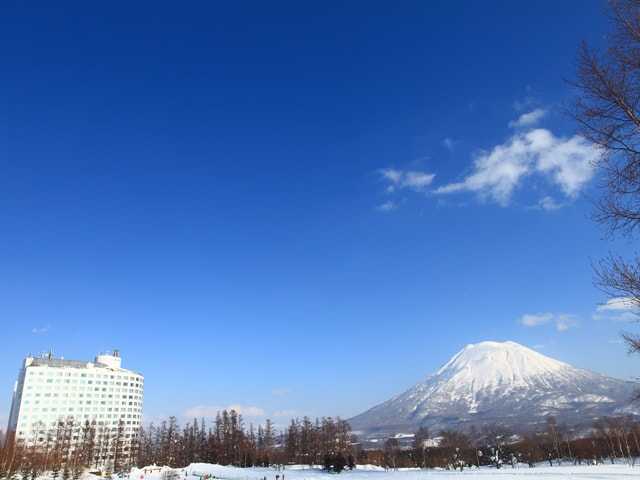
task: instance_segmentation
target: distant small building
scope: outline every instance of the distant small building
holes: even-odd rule
[[[436,438],[431,438],[423,440],[423,448],[431,448],[438,447],[442,441],[442,437],[434,437]]]

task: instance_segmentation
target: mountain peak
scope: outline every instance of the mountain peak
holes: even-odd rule
[[[353,428],[366,432],[382,431],[393,432],[414,430],[418,427],[440,428],[498,423],[521,429],[530,428],[544,422],[547,415],[554,415],[569,424],[588,423],[596,418],[608,415],[625,413],[640,414],[629,402],[637,384],[615,379],[577,368],[546,356],[516,342],[483,341],[465,346],[435,373],[403,393],[351,419]],[[583,415],[576,412],[589,412]]]
[[[504,342],[489,340],[485,340],[487,341],[482,341],[477,343],[467,344],[463,349],[480,348],[495,348],[497,349],[512,346],[527,348],[522,345],[516,342],[512,341],[502,341]]]
[[[485,341],[474,344],[469,344],[460,351],[436,373],[438,377],[461,384],[473,384],[476,389],[484,389],[503,384],[521,385],[529,383],[530,378],[553,374],[563,370],[572,368],[568,364],[552,359],[518,343],[510,341],[503,342]]]
[[[519,343],[510,340],[502,341],[487,340],[476,343],[467,344],[460,352],[467,350],[483,350],[487,351],[492,350],[496,350],[521,349],[527,351],[536,351]]]

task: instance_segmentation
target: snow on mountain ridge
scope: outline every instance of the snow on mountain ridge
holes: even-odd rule
[[[578,370],[565,363],[550,358],[512,341],[502,342],[485,341],[475,344],[470,344],[466,346],[432,376],[463,384],[473,384],[474,390],[484,390],[510,384],[514,386],[526,386],[535,378],[559,373],[568,370]]]
[[[397,403],[414,404],[411,410],[416,417],[425,417],[453,405],[469,414],[476,413],[485,399],[489,398],[526,396],[526,391],[552,388],[554,384],[567,382],[574,378],[585,378],[589,372],[579,370],[567,364],[547,357],[515,342],[499,342],[487,341],[479,343],[467,345],[433,375],[394,399]]]
[[[493,423],[508,424],[514,428],[527,429],[544,422],[547,415],[556,415],[561,420],[574,425],[587,423],[604,415],[640,414],[640,410],[629,403],[637,383],[620,380],[582,369],[548,357],[514,342],[499,342],[487,341],[465,346],[436,372],[399,395],[366,411],[350,420],[354,429],[364,433],[410,431],[422,426],[433,428],[446,428]]]

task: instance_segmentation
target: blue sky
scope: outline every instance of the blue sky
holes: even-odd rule
[[[282,423],[291,414],[351,416],[401,391],[435,369],[466,344],[484,340],[514,340],[581,367],[628,379],[638,371],[638,359],[627,356],[617,334],[630,327],[623,308],[597,308],[606,298],[593,286],[590,262],[612,250],[630,252],[630,244],[608,240],[589,217],[597,178],[587,165],[595,150],[578,137],[563,110],[570,102],[576,50],[581,39],[600,46],[607,28],[602,2],[328,2],[313,5],[298,2],[176,3],[9,2],[0,7],[0,36],[6,52],[0,83],[0,320],[4,342],[0,357],[0,418],[8,413],[12,383],[24,354],[49,349],[70,358],[89,358],[102,349],[121,348],[125,365],[146,374],[146,418],[206,411],[237,404],[256,422],[267,415]]]

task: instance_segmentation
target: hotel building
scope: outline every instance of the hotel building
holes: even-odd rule
[[[68,434],[71,439],[71,446],[82,441],[82,428],[91,425],[97,435],[108,436],[112,439],[117,434],[122,436],[127,444],[126,451],[138,437],[141,422],[144,386],[144,377],[139,373],[122,368],[122,360],[118,351],[96,356],[94,362],[55,358],[50,354],[39,357],[26,357],[15,384],[7,431],[7,439],[15,439],[17,443],[27,446],[42,446],[51,441],[52,433],[62,425],[71,425],[72,432]],[[106,451],[96,451],[95,464],[100,465],[110,458],[109,446]]]

